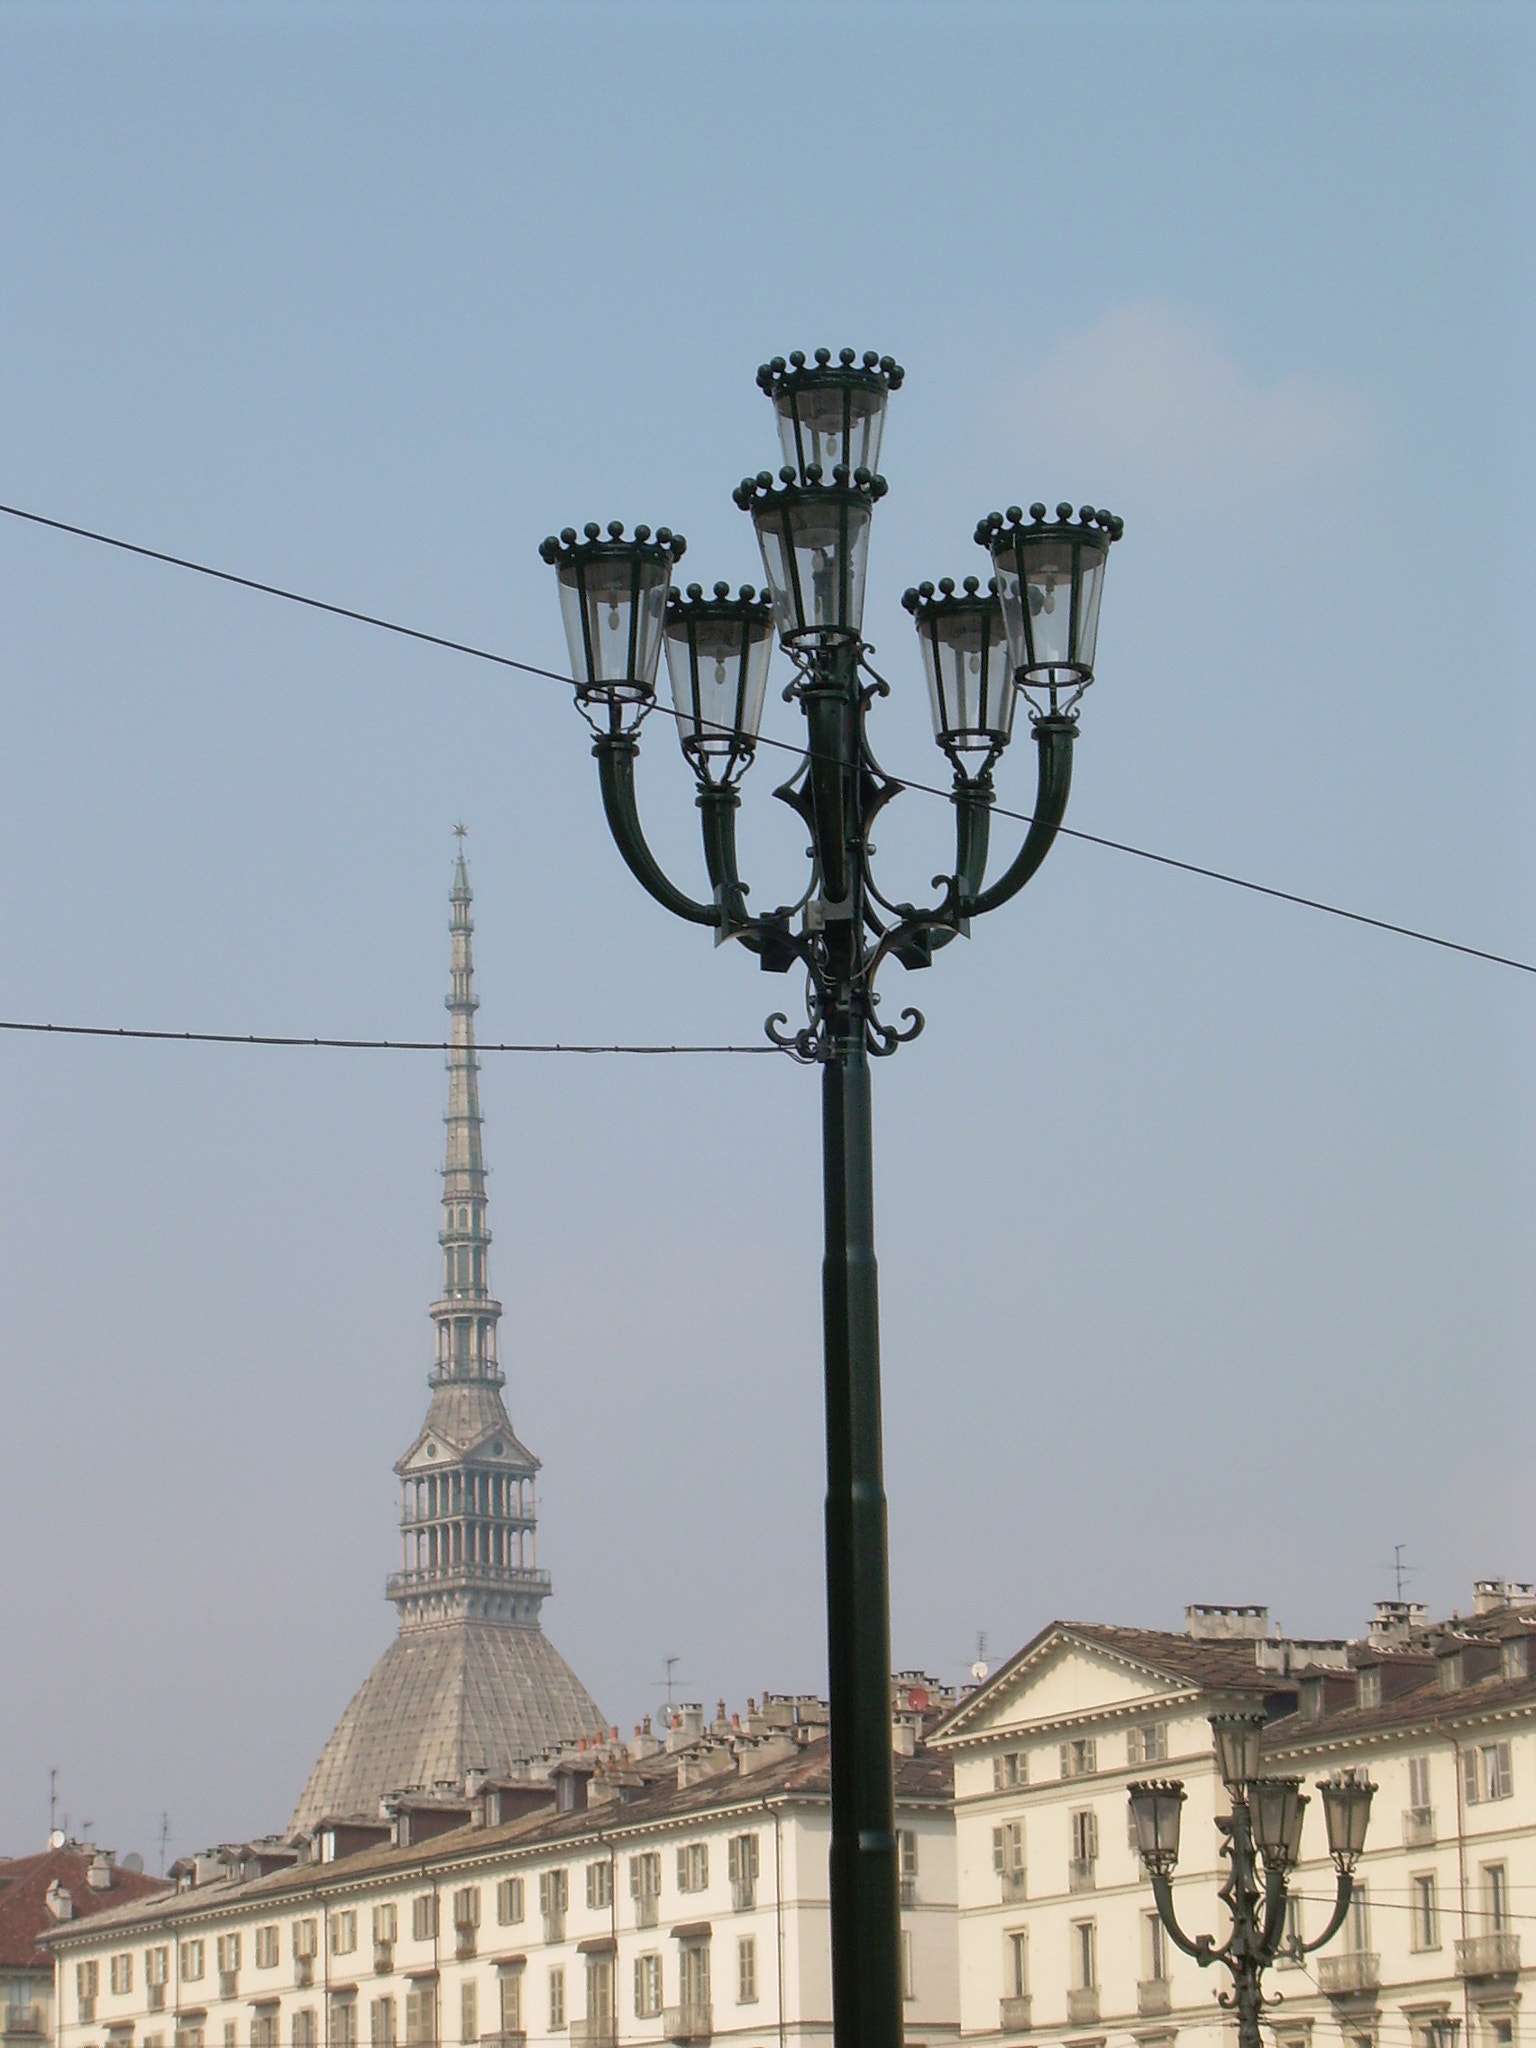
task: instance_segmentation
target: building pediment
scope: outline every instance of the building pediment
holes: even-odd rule
[[[1199,1689],[1183,1674],[1160,1667],[1139,1654],[1079,1635],[1070,1624],[1053,1623],[964,1701],[930,1739],[938,1747],[983,1742],[993,1737],[1050,1728],[1190,1698]]]

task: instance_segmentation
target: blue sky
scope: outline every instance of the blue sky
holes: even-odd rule
[[[865,627],[896,687],[875,736],[892,771],[939,781],[901,589],[978,566],[970,530],[991,506],[1068,496],[1120,511],[1070,822],[1532,960],[1532,15],[1514,6],[761,5],[6,7],[0,26],[0,499],[558,667],[564,655],[541,536],[593,516],[681,527],[702,581],[759,573],[731,485],[775,457],[756,364],[798,345],[889,349],[909,371],[888,422]],[[921,1003],[928,1032],[876,1075],[895,1657],[951,1678],[1058,1614],[1173,1625],[1189,1599],[1263,1600],[1297,1634],[1357,1632],[1405,1543],[1414,1595],[1449,1610],[1481,1575],[1536,1576],[1526,1445],[1532,1418],[1530,978],[1074,844],[1012,906],[887,1000]],[[2,1039],[0,1317],[9,1472],[0,1847],[40,1841],[51,1765],[67,1811],[125,1850],[281,1826],[326,1732],[392,1630],[393,1477],[425,1402],[444,1078],[434,1058]],[[564,691],[0,519],[0,917],[6,1018],[430,1038],[441,1030],[452,823],[468,823],[485,1037],[750,1041],[791,992],[647,903],[606,841],[583,732]],[[497,1060],[483,1074],[509,1405],[540,1457],[549,1631],[618,1723],[654,1707],[669,1654],[695,1698],[821,1683],[817,1091],[786,1063]],[[640,775],[656,843],[690,879],[699,866],[689,780],[665,731],[649,734]],[[742,843],[759,897],[782,896],[800,855],[761,763],[748,780]],[[880,839],[903,894],[947,862],[944,805],[909,794]],[[1024,748],[1002,770],[1004,802],[1030,799]]]

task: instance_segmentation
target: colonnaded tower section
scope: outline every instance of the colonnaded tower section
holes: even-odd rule
[[[381,1799],[397,1791],[461,1785],[470,1770],[507,1777],[560,1743],[606,1732],[604,1715],[543,1632],[540,1609],[553,1588],[537,1562],[535,1492],[539,1461],[516,1437],[503,1400],[496,1339],[502,1305],[490,1294],[488,1209],[474,1033],[471,888],[461,851],[451,893],[451,944],[449,1088],[443,1185],[443,1290],[430,1309],[436,1340],[429,1407],[420,1433],[395,1467],[402,1485],[402,1560],[386,1587],[399,1615],[399,1633],[346,1709],[309,1777],[291,1824],[296,1832],[329,1817],[377,1815]]]

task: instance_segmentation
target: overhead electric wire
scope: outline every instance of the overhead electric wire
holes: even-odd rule
[[[228,1045],[326,1049],[453,1052],[461,1049],[449,1041],[331,1037],[138,1028],[7,1020],[0,1020],[0,1031],[48,1035]],[[774,1045],[622,1043],[494,1042],[475,1044],[473,1053],[669,1056],[696,1055],[775,1055],[783,1049]]]
[[[0,514],[358,623],[569,687],[572,679],[558,671],[253,578],[12,505],[0,504]],[[1063,824],[1056,827],[1059,835],[1299,907],[1527,974],[1536,974],[1534,963],[1199,863]],[[951,792],[937,786],[897,776],[903,788],[949,801]],[[805,757],[805,747],[759,734],[756,744]],[[1033,824],[1033,815],[995,804],[991,815],[1026,824]]]

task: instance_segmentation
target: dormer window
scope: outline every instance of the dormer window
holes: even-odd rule
[[[1522,1636],[1506,1639],[1501,1647],[1501,1677],[1507,1682],[1523,1679],[1529,1676],[1530,1664],[1528,1639]]]
[[[1325,1686],[1322,1677],[1312,1677],[1301,1681],[1298,1698],[1298,1710],[1301,1717],[1308,1720],[1319,1720],[1323,1716],[1325,1704]]]
[[[1356,1674],[1356,1705],[1362,1709],[1370,1709],[1380,1707],[1382,1699],[1382,1674],[1379,1666],[1361,1668]]]
[[[1438,1663],[1438,1682],[1440,1691],[1448,1693],[1461,1690],[1464,1682],[1462,1654],[1459,1650],[1440,1656]]]

